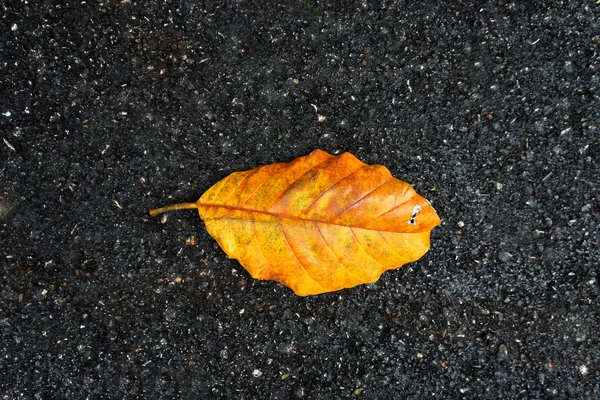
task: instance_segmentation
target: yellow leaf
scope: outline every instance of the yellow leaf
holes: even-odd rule
[[[277,163],[231,174],[211,187],[196,203],[184,203],[151,210],[150,214],[154,216],[166,211],[196,208],[210,235],[214,237],[229,257],[234,258],[256,279],[275,280],[284,284],[301,296],[325,293],[376,281],[384,271],[397,268],[422,257],[430,247],[429,239],[431,229],[440,223],[439,217],[426,199],[417,194],[409,184],[394,178],[384,166],[364,164],[348,152],[335,157],[319,149],[310,154],[288,163]]]

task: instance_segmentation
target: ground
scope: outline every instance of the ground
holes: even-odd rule
[[[327,399],[522,398],[592,399],[600,397],[599,264],[600,7],[595,1],[356,2],[340,1],[225,2],[136,0],[71,2],[5,2],[0,8],[0,317],[0,393],[3,399],[104,398],[134,399],[145,398]],[[195,201],[209,187],[232,172],[272,162],[286,162],[319,148],[335,154],[349,150],[365,163],[382,164],[432,202],[443,223],[432,231],[432,248],[421,260],[385,274],[377,283],[317,296],[300,297],[276,282],[253,280],[235,260],[230,260],[206,232],[195,211],[179,211],[161,219],[148,216],[148,209],[171,203]]]

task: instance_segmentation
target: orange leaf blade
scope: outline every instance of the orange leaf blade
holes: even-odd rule
[[[280,281],[299,295],[310,295],[334,291],[376,281],[382,272],[419,259],[428,251],[430,231],[441,222],[429,202],[415,192],[409,184],[393,178],[384,166],[364,164],[348,152],[335,157],[318,149],[307,156],[301,157],[289,163],[270,164],[246,171],[233,173],[210,188],[196,203],[209,233],[214,237],[229,257],[237,259],[254,278]]]

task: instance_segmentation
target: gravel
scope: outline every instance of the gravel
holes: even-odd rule
[[[600,397],[599,293],[600,219],[598,152],[600,133],[600,7],[593,1],[503,2],[402,2],[305,1],[273,3],[266,7],[244,2],[155,1],[48,2],[7,2],[0,7],[0,368],[0,394],[3,399],[104,398],[132,399],[147,398],[325,399],[522,398],[592,399]],[[348,151],[369,164],[382,164],[432,202],[443,222],[433,230],[431,251],[419,261],[387,273],[376,283],[319,296],[299,297],[275,282],[254,281],[236,261],[228,260],[192,210],[151,219],[147,210],[167,203],[193,201],[228,173],[307,154],[318,147],[332,153]]]

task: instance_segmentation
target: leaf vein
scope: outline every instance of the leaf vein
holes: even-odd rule
[[[398,204],[395,204],[393,207],[379,215],[371,219],[375,220],[385,215],[402,206],[406,204],[411,199],[405,199],[402,203]],[[405,198],[404,196],[405,194],[408,190],[408,186],[405,186],[401,198]],[[396,193],[396,198],[398,197]]]
[[[383,270],[383,264],[377,260],[372,256],[369,253],[359,240],[354,231],[354,227],[350,227],[350,229],[355,239],[358,244],[369,257],[379,265]]]
[[[393,233],[402,233],[406,234],[415,233],[419,233],[421,232],[399,232],[383,230],[378,229],[359,226],[353,226],[329,221],[325,220],[325,221],[314,219],[305,218],[297,216],[270,212],[262,210],[242,208],[242,207],[231,206],[220,204],[213,204],[198,202],[198,207],[208,207],[221,208],[251,213],[256,213],[266,215],[273,217],[277,219],[288,219],[302,221],[322,223],[331,225],[349,227],[354,227],[367,230],[374,231],[381,231]],[[221,216],[218,218],[230,218],[232,217],[226,216]],[[394,225],[396,226],[400,224]]]
[[[256,231],[255,221],[251,220],[249,221],[252,225],[252,227],[256,242],[257,242],[258,248],[270,271],[271,271],[273,278],[274,276],[278,280],[279,276],[274,270],[271,265],[262,248],[260,244],[260,240],[258,239],[259,237]]]
[[[269,174],[265,180],[258,185],[256,187],[248,197],[246,197],[242,202],[241,200],[240,206],[241,206],[247,203],[257,192],[264,184],[270,181],[273,176],[273,174]],[[256,169],[259,170],[260,170],[260,168]]]
[[[286,235],[284,227],[280,220],[278,220],[279,226],[279,230],[280,230],[285,241],[292,254],[302,268],[310,279],[322,288],[326,289],[323,285],[314,279],[304,265],[294,250]]]
[[[304,211],[305,212],[309,209],[326,193],[343,180],[349,177],[355,173],[359,170],[366,167],[366,166],[362,165],[364,166],[360,166],[351,172],[339,179],[335,182],[331,184],[328,188],[324,189],[311,203],[311,204],[306,207]]]
[[[331,218],[331,219],[335,219],[347,211],[351,208],[356,206],[359,203],[365,199],[372,193],[376,190],[392,180],[393,178],[391,177],[376,187],[369,191],[346,207],[340,212]]]
[[[407,262],[410,260],[406,258],[406,257],[396,251],[387,241],[380,231],[378,231],[379,236],[381,237],[383,241],[386,245],[388,247],[392,250],[392,252],[396,254],[400,258],[406,261]],[[400,237],[403,241],[407,242],[407,241],[404,237],[400,236]]]
[[[246,185],[250,177],[256,174],[260,169],[260,167],[252,171],[246,171],[244,172],[249,172],[239,183],[235,188],[231,190],[223,200],[223,203],[226,203],[231,197],[237,193],[240,188]],[[234,174],[230,174],[230,175],[223,179],[228,180]]]
[[[313,170],[324,163],[330,160],[332,158],[328,158],[323,161],[315,165],[304,172],[297,177],[294,181],[290,182],[287,186],[275,199],[266,209],[270,209],[287,193],[288,193],[290,187],[292,186],[305,175],[309,172]]]
[[[347,268],[330,246],[329,244],[322,233],[318,223],[314,223],[326,247],[335,258],[345,271],[354,277],[357,281],[361,281],[354,273]]]

